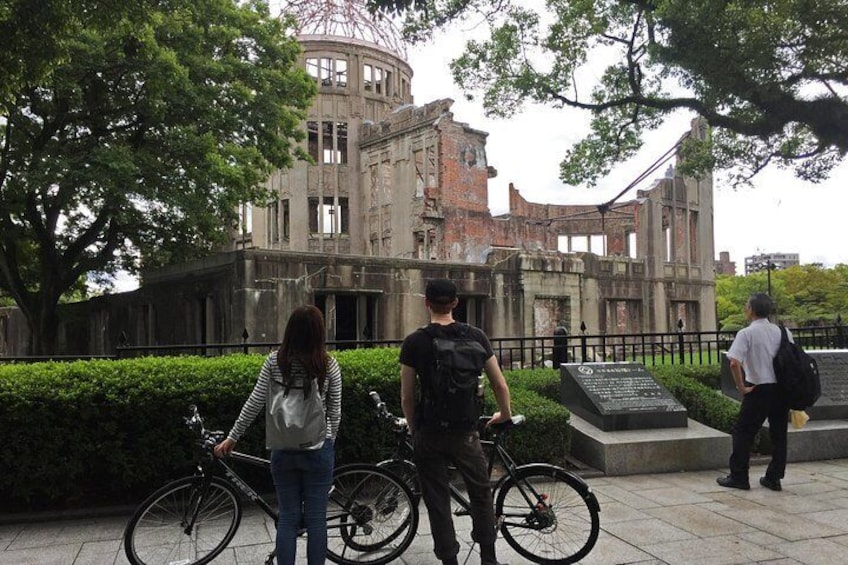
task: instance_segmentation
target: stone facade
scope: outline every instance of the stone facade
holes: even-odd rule
[[[454,119],[449,98],[414,107],[411,92],[412,68],[392,51],[360,40],[325,36],[304,36],[302,62],[319,83],[319,93],[308,115],[306,147],[314,163],[298,162],[292,169],[272,175],[268,185],[279,196],[270,207],[243,209],[243,221],[228,250],[198,262],[145,273],[139,290],[63,307],[62,353],[110,354],[121,339],[133,345],[241,342],[245,330],[253,342],[278,342],[289,313],[297,304],[314,303],[326,313],[329,340],[399,339],[426,321],[422,290],[428,277],[446,276],[456,280],[462,292],[457,317],[478,325],[495,337],[552,335],[558,325],[575,335],[584,323],[588,333],[618,334],[671,331],[682,321],[686,330],[715,330],[715,304],[712,177],[691,180],[671,170],[631,200],[593,205],[556,205],[530,202],[509,182],[509,212],[493,218],[488,207],[488,183],[498,174],[486,157],[486,134]],[[25,355],[28,340],[14,309],[0,310],[0,355]],[[688,135],[708,136],[707,128],[696,119]]]

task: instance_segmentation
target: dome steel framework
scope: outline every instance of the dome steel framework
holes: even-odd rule
[[[406,45],[399,28],[393,20],[383,15],[370,13],[363,0],[284,0],[280,2],[281,12],[291,14],[296,20],[298,25],[297,34],[302,35],[319,35],[338,36],[366,41],[388,49],[406,59]]]

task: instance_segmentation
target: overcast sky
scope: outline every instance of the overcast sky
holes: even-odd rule
[[[578,110],[528,106],[524,112],[506,120],[485,118],[481,103],[467,100],[452,80],[448,66],[450,59],[461,52],[464,40],[460,32],[440,35],[432,45],[419,46],[410,51],[409,62],[413,69],[412,90],[417,106],[438,98],[453,98],[454,119],[489,133],[487,151],[489,164],[498,169],[498,176],[489,181],[489,203],[493,215],[507,211],[508,184],[512,182],[524,198],[533,202],[597,204],[614,197],[669,149],[688,129],[693,116],[682,112],[672,116],[662,128],[648,137],[649,141],[639,155],[618,167],[594,188],[568,186],[559,181],[559,165],[567,149],[588,131],[589,114]],[[848,163],[842,163],[825,183],[815,184],[798,180],[791,172],[775,168],[766,169],[755,179],[753,188],[734,189],[716,177],[714,192],[715,252],[729,251],[739,274],[744,274],[744,257],[760,253],[798,253],[802,264],[820,262],[828,266],[848,262],[848,245],[841,229],[848,221],[843,203],[848,203]],[[632,191],[648,188],[655,177],[662,175],[663,169]]]

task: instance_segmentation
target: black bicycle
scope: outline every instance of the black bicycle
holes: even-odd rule
[[[139,507],[130,520],[124,534],[125,554],[132,565],[201,565],[210,562],[226,548],[238,530],[242,514],[242,496],[256,504],[276,523],[278,512],[240,477],[227,462],[214,456],[213,448],[227,436],[224,432],[206,430],[196,407],[190,406],[191,415],[184,420],[191,429],[199,430],[199,445],[202,451],[195,474],[170,482],[150,495]],[[328,504],[328,559],[343,565],[363,564],[378,565],[389,563],[401,555],[413,541],[419,522],[418,506],[407,486],[393,473],[368,464],[352,464],[336,467]],[[233,451],[231,459],[268,469],[269,460]],[[266,564],[274,563],[273,551],[266,560]]]
[[[490,478],[497,462],[504,473],[493,487],[495,514],[501,533],[511,547],[521,555],[534,563],[563,565],[579,561],[591,551],[598,539],[600,506],[594,494],[582,478],[559,467],[541,462],[517,466],[503,444],[509,432],[525,422],[524,416],[514,415],[510,421],[485,427],[490,417],[481,417],[481,428],[488,431],[489,439],[481,440],[488,455],[488,469]],[[416,503],[421,496],[416,468],[412,460],[412,448],[406,420],[391,414],[376,392],[370,392],[379,420],[395,434],[398,444],[391,457],[378,463],[377,467],[388,470],[403,480],[412,491]],[[462,491],[450,484],[451,498],[460,506],[455,515],[469,515],[470,503]]]

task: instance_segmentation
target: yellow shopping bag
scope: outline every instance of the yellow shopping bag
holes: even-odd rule
[[[790,410],[790,421],[794,429],[799,429],[803,428],[809,419],[809,417],[805,411],[801,410]]]

